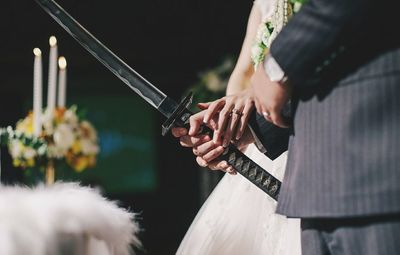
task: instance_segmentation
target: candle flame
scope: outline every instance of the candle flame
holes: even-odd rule
[[[65,69],[67,66],[67,62],[65,58],[66,57],[61,56],[60,58],[59,56],[58,63],[60,69]]]
[[[38,57],[42,55],[40,54],[42,54],[40,49],[38,48],[34,48],[33,51],[34,55]]]
[[[49,43],[51,47],[52,47],[56,46],[57,42],[57,40],[55,36],[51,36],[49,39]]]

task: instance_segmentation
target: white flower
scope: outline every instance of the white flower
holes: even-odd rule
[[[99,152],[99,148],[98,147],[95,143],[88,139],[83,139],[80,141],[81,145],[82,153],[85,155],[95,155]]]
[[[41,156],[45,155],[47,151],[47,145],[45,146],[40,146],[37,151],[37,154]]]
[[[26,147],[23,153],[23,157],[28,160],[31,159],[35,158],[36,156],[36,152],[33,148],[29,147]]]
[[[56,129],[54,133],[53,139],[54,139],[55,146],[63,150],[67,150],[73,145],[75,138],[75,136],[73,130],[69,125],[65,124],[59,124]]]
[[[255,40],[256,45],[257,44],[262,42],[262,38],[265,30],[268,30],[267,25],[265,23],[261,23],[258,28],[257,33]]]
[[[293,12],[297,13],[298,12],[299,12],[302,6],[302,3],[298,2],[296,2],[294,3]]]
[[[78,123],[78,118],[76,114],[73,110],[69,109],[65,111],[64,116],[65,122],[67,122],[73,125]]]
[[[44,114],[42,116],[42,123],[45,130],[45,133],[48,135],[52,135],[54,131],[53,118],[53,117],[52,113],[48,110],[46,110]]]
[[[23,144],[20,141],[16,140],[12,140],[12,142],[10,144],[10,150],[9,150],[12,157],[13,159],[18,158],[22,155],[24,148]]]
[[[20,130],[16,129],[15,132],[15,136],[18,136],[16,137],[24,135],[24,132]]]
[[[252,57],[254,62],[258,62],[260,57],[264,52],[264,49],[259,45],[257,44],[253,46],[251,50]]]
[[[96,141],[97,139],[97,133],[95,129],[91,123],[85,120],[80,123],[80,136],[83,137],[90,139],[88,140]]]
[[[271,35],[268,29],[267,28],[264,30],[264,34],[263,32],[261,39],[264,45],[266,45],[269,49],[270,43],[269,38],[270,40]]]

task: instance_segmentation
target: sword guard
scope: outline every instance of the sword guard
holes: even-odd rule
[[[186,108],[192,104],[193,97],[193,93],[191,91],[180,103],[173,113],[172,114],[162,125],[162,135],[164,136],[170,131],[172,127],[177,126],[183,126],[188,123],[187,122],[192,113]]]

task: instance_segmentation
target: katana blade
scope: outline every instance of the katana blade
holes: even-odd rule
[[[83,27],[53,0],[34,0],[88,51],[113,73],[133,90],[167,117],[167,121],[163,125],[163,134],[165,134],[174,126],[180,126],[188,124],[188,120],[192,113],[186,108],[191,102],[191,95],[188,96],[179,104],[167,96],[145,79],[113,53]],[[231,143],[219,158],[226,161],[238,171],[242,175],[274,199],[278,199],[281,182],[269,173],[264,170],[257,164],[241,152]],[[211,134],[212,130],[208,129],[207,127],[203,127],[202,132]]]
[[[171,116],[172,112],[177,106],[176,102],[170,99],[162,92],[133,69],[117,56],[81,25],[59,5],[54,0],[34,0],[58,23],[77,41],[99,61],[128,86],[145,100],[167,117]],[[167,103],[163,101],[169,101]]]

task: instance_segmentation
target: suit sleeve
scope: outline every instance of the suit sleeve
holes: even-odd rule
[[[373,12],[373,0],[309,0],[280,33],[271,46],[270,53],[285,73],[291,83],[295,86],[303,86],[305,81],[313,76],[324,63],[331,55],[345,44],[355,39],[362,29],[368,19],[371,19]],[[386,5],[391,0],[384,0],[377,5]]]
[[[257,142],[255,143],[259,150],[263,152],[267,157],[273,160],[280,156],[284,152],[288,149],[288,140],[292,130],[278,127],[269,122],[266,121],[262,115],[260,115],[254,111],[250,117],[249,124],[252,132]]]

